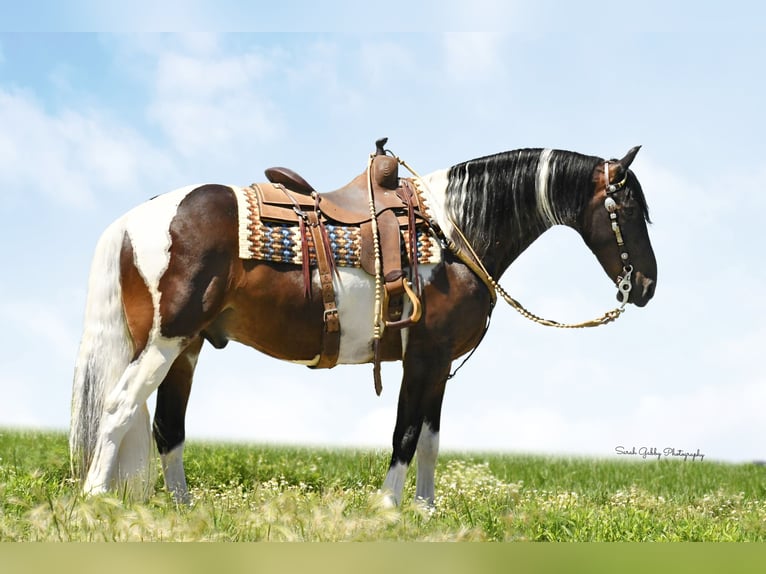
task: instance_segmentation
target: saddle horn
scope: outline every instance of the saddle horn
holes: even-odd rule
[[[377,139],[375,143],[376,147],[376,151],[375,155],[377,156],[386,155],[386,152],[384,148],[389,138],[385,137],[384,138]]]
[[[373,180],[379,185],[387,189],[394,190],[399,187],[398,166],[398,158],[387,154],[384,148],[388,140],[387,137],[376,140],[376,150],[372,164]]]

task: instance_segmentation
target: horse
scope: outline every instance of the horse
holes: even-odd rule
[[[166,488],[180,504],[190,501],[183,463],[186,409],[197,359],[205,341],[220,349],[233,340],[282,360],[316,367],[322,351],[324,305],[317,267],[310,268],[312,288],[307,291],[301,265],[240,257],[239,247],[237,186],[206,184],[177,189],[136,206],[108,226],[97,243],[89,277],[83,334],[75,367],[70,435],[71,468],[85,494],[93,495],[121,489],[146,497],[153,486],[151,467],[156,464],[152,435],[158,451]],[[373,316],[377,279],[360,268],[337,266],[332,277],[341,329],[337,365],[401,360],[402,373],[389,467],[381,488],[392,504],[400,504],[408,468],[417,455],[416,498],[433,503],[443,397],[454,360],[470,356],[485,334],[496,297],[495,282],[519,255],[547,229],[562,224],[577,231],[609,277],[618,287],[617,300],[643,307],[654,295],[658,269],[646,226],[650,221],[645,195],[630,166],[639,149],[637,145],[621,159],[606,159],[564,150],[520,149],[477,158],[416,178],[428,204],[431,229],[439,234],[437,261],[419,265],[421,317],[400,330],[385,330],[379,358],[375,357]],[[146,402],[157,391],[153,426]]]

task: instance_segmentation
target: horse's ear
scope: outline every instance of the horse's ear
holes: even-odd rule
[[[633,161],[641,147],[640,145],[634,147],[628,151],[626,155],[621,159],[619,161],[620,166],[625,170],[627,170]]]

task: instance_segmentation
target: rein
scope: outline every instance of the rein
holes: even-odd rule
[[[497,298],[497,292],[514,309],[527,319],[544,326],[569,329],[597,327],[615,321],[624,312],[624,308],[627,302],[627,294],[624,295],[621,306],[605,313],[600,317],[591,320],[573,324],[560,322],[540,317],[529,311],[518,301],[511,296],[503,288],[488,272],[470,244],[454,221],[450,218],[452,224],[472,257],[467,257],[454,242],[449,241],[448,246],[457,257],[477,274],[488,287],[492,296],[493,306]]]

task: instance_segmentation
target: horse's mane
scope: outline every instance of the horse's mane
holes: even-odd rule
[[[448,212],[472,244],[481,258],[503,259],[505,255],[491,253],[501,242],[518,253],[528,246],[529,241],[554,224],[574,224],[594,192],[593,171],[604,159],[568,151],[537,149],[514,150],[482,157],[454,165],[448,171],[446,202]],[[649,222],[647,205],[638,180],[629,171],[629,184],[630,192],[643,209],[644,216]]]

